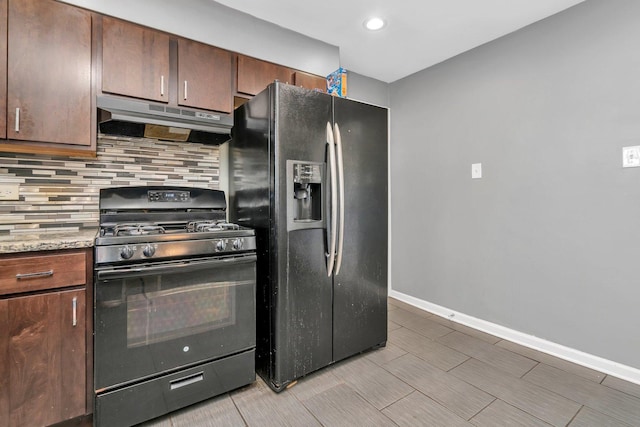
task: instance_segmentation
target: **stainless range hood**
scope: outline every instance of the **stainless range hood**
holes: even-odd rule
[[[97,97],[99,131],[106,134],[153,138],[165,140],[195,142],[209,144],[220,144],[229,140],[234,116],[225,114],[200,111],[194,109],[182,108],[112,96],[102,95]]]

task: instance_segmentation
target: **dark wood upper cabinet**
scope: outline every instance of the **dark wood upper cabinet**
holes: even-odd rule
[[[102,91],[156,101],[169,102],[169,62],[170,38],[168,34],[124,21],[104,16],[102,20]]]
[[[292,83],[292,70],[282,66],[241,55],[237,55],[237,92],[251,95],[255,95],[263,90],[276,79],[284,83]]]
[[[294,74],[294,84],[297,86],[303,87],[308,89],[320,91],[326,93],[326,78],[319,76],[303,72],[297,71]]]
[[[69,144],[79,146],[92,146],[91,115],[91,61],[92,57],[91,32],[91,14],[84,10],[51,0],[8,0],[8,39],[6,135],[9,139],[17,140]]]
[[[178,105],[230,113],[233,111],[232,84],[232,54],[227,51],[201,43],[185,39],[178,39]]]
[[[6,138],[6,119],[7,95],[6,91],[7,81],[7,5],[7,0],[0,0],[0,138]]]

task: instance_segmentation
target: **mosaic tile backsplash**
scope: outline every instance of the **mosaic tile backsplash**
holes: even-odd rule
[[[0,186],[18,182],[20,189],[20,201],[0,201],[0,235],[23,233],[68,232],[97,227],[99,221],[98,202],[99,189],[105,187],[139,185],[175,185],[219,189],[219,147],[201,144],[165,142],[151,139],[98,135],[97,159],[88,159],[22,154],[0,153]]]

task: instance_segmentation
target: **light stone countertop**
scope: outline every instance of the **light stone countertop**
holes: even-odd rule
[[[97,228],[73,232],[24,234],[0,235],[0,253],[13,253],[52,250],[58,250],[93,247],[98,230]]]

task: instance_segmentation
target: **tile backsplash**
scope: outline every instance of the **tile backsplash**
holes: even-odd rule
[[[74,231],[97,227],[99,219],[98,204],[99,189],[105,187],[140,185],[173,185],[219,189],[220,151],[217,146],[189,143],[178,143],[141,138],[134,138],[99,135],[97,146],[97,158],[89,159],[23,154],[0,153],[0,185],[20,184],[20,201],[0,201],[0,235],[21,233]]]

